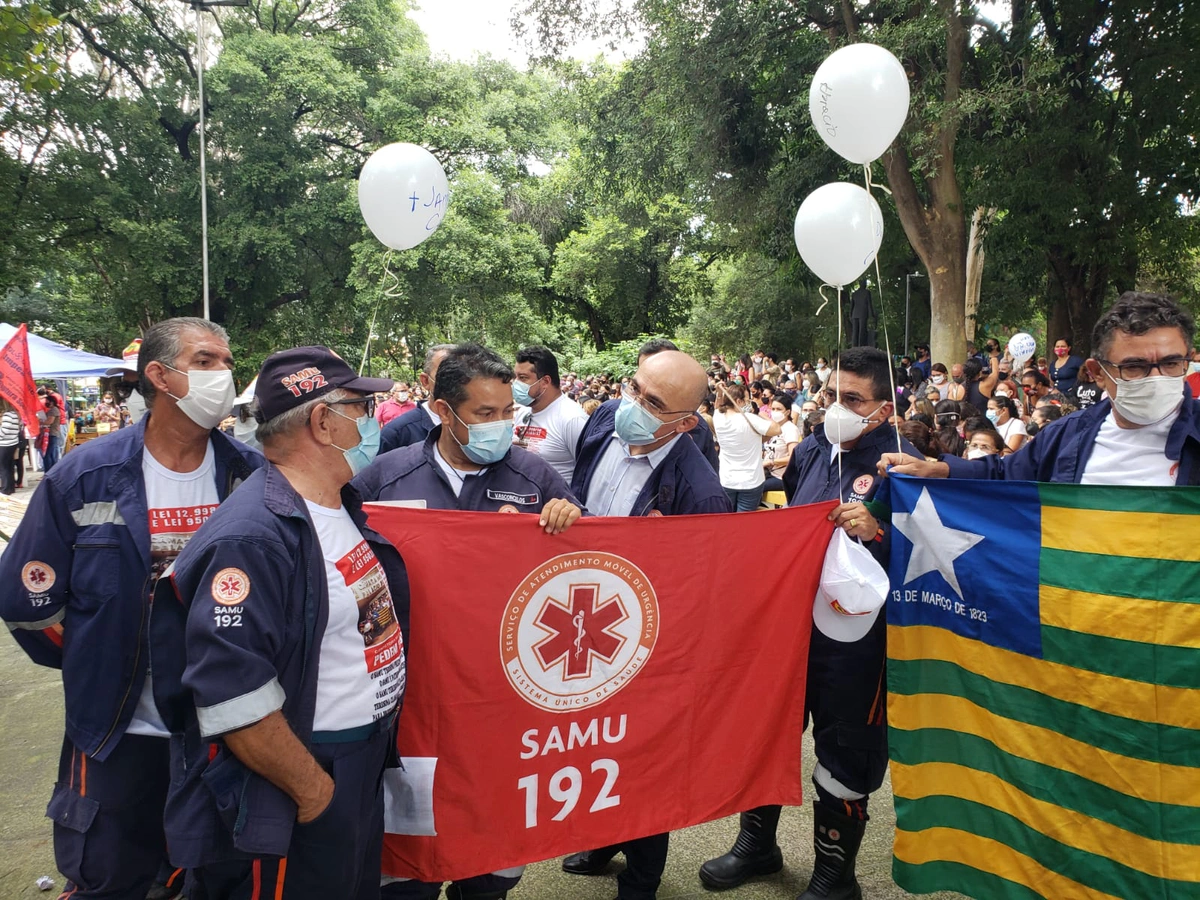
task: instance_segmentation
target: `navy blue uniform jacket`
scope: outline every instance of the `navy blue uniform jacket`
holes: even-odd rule
[[[645,516],[656,512],[663,515],[680,515],[731,512],[732,507],[715,471],[692,440],[677,440],[661,464],[654,469],[634,504],[631,515]],[[585,498],[597,466],[613,435],[615,415],[621,401],[613,400],[605,403],[592,414],[579,439],[572,490],[576,496]]]
[[[186,869],[239,857],[287,854],[297,809],[289,795],[243,765],[221,741],[222,734],[253,724],[279,709],[301,742],[310,743],[315,712],[320,644],[328,619],[328,593],[324,561],[305,502],[278,469],[269,464],[249,478],[206,522],[179,556],[172,579],[179,597],[173,611],[186,617],[186,669],[169,677],[155,670],[155,696],[172,732],[172,779],[164,820],[173,863]],[[341,500],[379,560],[391,587],[395,584],[399,555],[382,537],[366,528],[358,494],[347,485]],[[247,592],[234,606],[217,596],[220,587],[230,577]]]
[[[151,561],[147,502],[142,467],[146,416],[138,423],[95,440],[67,454],[45,478],[32,497],[28,510],[0,561],[0,577],[7,586],[0,594],[0,613],[21,646],[36,663],[63,669],[67,738],[85,754],[104,760],[120,740],[136,709],[150,660]],[[210,437],[214,449],[216,489],[223,502],[235,485],[265,463],[257,452],[214,429]],[[61,645],[44,629],[62,623]]]
[[[436,425],[427,411],[425,402],[390,421],[381,431],[380,455],[403,447],[422,443]]]
[[[1094,447],[1096,438],[1111,409],[1111,403],[1107,398],[1093,406],[1050,423],[1015,453],[1005,457],[990,456],[980,460],[967,460],[946,455],[940,458],[950,466],[950,477],[1069,483],[1080,483]],[[1178,461],[1176,485],[1200,485],[1200,402],[1191,398],[1187,385],[1184,406],[1169,433],[1165,452],[1169,459]]]

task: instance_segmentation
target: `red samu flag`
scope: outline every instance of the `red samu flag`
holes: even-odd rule
[[[13,336],[0,350],[0,396],[14,407],[32,433],[37,434],[40,428],[37,414],[43,407],[38,398],[29,358],[26,324],[22,323]]]
[[[674,830],[765,804],[801,803],[800,751],[805,676],[813,600],[831,530],[828,503],[761,514],[782,541],[778,557],[794,563],[751,568],[727,562],[731,531],[748,524],[731,516],[583,518],[561,535],[546,536],[531,516],[411,509],[369,504],[370,524],[393,542],[406,560],[412,596],[408,685],[398,741],[405,768],[389,772],[384,873],[433,881],[459,879],[629,839]]]

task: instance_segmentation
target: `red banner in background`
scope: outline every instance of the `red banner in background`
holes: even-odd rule
[[[26,324],[22,323],[13,336],[0,350],[0,396],[14,407],[32,434],[36,435],[41,428],[36,415],[43,407],[38,397],[29,359]]]
[[[742,516],[583,518],[562,535],[546,536],[532,516],[409,509],[367,504],[371,524],[399,549],[407,566],[412,597],[408,681],[398,743],[406,767],[390,772],[383,872],[430,881],[458,879],[700,823],[768,803],[801,803],[800,743],[812,603],[832,525],[825,519],[833,503]],[[767,520],[778,537],[772,560],[792,560],[792,564],[740,565],[731,532]]]

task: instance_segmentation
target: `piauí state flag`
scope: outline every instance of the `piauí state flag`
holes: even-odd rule
[[[580,519],[564,533],[550,537],[539,529],[537,516],[396,508],[368,503],[370,521],[404,556],[411,591],[408,679],[398,741],[405,768],[388,772],[383,870],[388,875],[435,881],[458,879],[684,827],[768,803],[797,804],[801,801],[800,740],[812,604],[832,526],[827,518],[832,502],[760,514]],[[756,568],[713,564],[714,552],[757,515],[778,535],[777,550],[793,563]]]
[[[897,821],[893,871],[896,882],[910,892],[958,891],[980,900],[1143,898],[1155,900],[1200,899],[1200,490],[896,478],[891,486],[894,534],[888,614],[889,739]]]

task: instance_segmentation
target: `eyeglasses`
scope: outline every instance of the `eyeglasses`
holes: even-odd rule
[[[327,402],[326,406],[348,405],[365,405],[365,412],[366,416],[374,416],[376,405],[376,400],[374,396],[367,396],[369,397],[353,398]]]
[[[1162,376],[1173,377],[1178,377],[1187,373],[1189,361],[1186,357],[1175,356],[1160,360],[1156,363],[1140,362],[1119,364],[1103,359],[1096,359],[1102,366],[1107,365],[1117,369],[1121,380],[1134,381],[1147,378],[1156,368]]]
[[[666,415],[674,415],[685,416],[693,414],[693,410],[666,410],[661,408],[661,403],[655,399],[641,394],[635,382],[632,381],[621,387],[621,395],[644,408],[652,414],[660,418]]]
[[[885,401],[878,401],[871,398],[864,398],[852,392],[842,392],[840,399],[841,403],[849,407],[856,407],[864,404],[876,402],[887,402]],[[821,394],[828,403],[838,402],[838,394],[834,389],[822,389]]]

